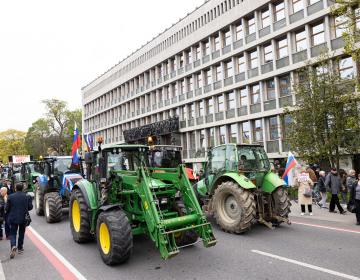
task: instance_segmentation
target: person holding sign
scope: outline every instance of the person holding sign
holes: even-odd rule
[[[312,181],[309,177],[309,174],[304,171],[302,171],[300,175],[299,173],[297,177],[295,180],[295,187],[298,188],[298,202],[301,206],[301,216],[305,215],[305,205],[308,205],[308,209],[310,216],[313,216],[312,209],[312,193],[311,189],[314,185]]]

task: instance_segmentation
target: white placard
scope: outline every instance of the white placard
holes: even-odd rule
[[[301,173],[303,174],[299,174],[297,175],[298,181],[299,182],[306,182],[310,180],[309,175],[308,173]]]
[[[30,161],[30,156],[28,155],[14,155],[13,158],[13,163],[21,163]]]

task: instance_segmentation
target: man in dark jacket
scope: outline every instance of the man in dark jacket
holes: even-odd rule
[[[17,249],[16,244],[16,238],[17,232],[19,229],[18,248],[18,252],[19,254],[23,253],[23,243],[24,239],[25,227],[23,224],[25,219],[27,199],[28,201],[28,209],[29,211],[33,208],[31,196],[27,196],[24,192],[22,192],[24,185],[23,183],[17,183],[16,188],[16,192],[8,197],[8,200],[5,209],[5,211],[9,213],[9,222],[11,226],[10,230],[11,244],[11,251],[10,258],[13,258]]]
[[[338,195],[342,189],[344,189],[341,179],[337,172],[337,169],[333,166],[330,173],[326,176],[325,185],[327,191],[331,193],[332,197],[330,203],[330,207],[329,212],[336,213],[338,212],[336,211],[335,210],[335,205],[337,206],[341,214],[344,214],[348,211],[344,211],[340,204],[339,200]]]
[[[13,186],[12,187],[12,183],[11,179],[7,179],[6,182],[7,183],[3,186],[7,188],[7,194],[8,196],[15,192]]]
[[[0,192],[0,240],[2,240],[3,236],[2,224],[3,226],[5,223],[5,201],[3,197]]]
[[[352,189],[356,181],[355,174],[357,173],[353,170],[350,170],[346,180],[346,184],[348,189],[348,193],[352,194],[351,193]]]
[[[318,186],[320,193],[321,191],[322,198],[322,202],[318,202],[317,204],[323,209],[329,209],[326,207],[327,195],[325,184],[325,173],[324,171],[320,171],[319,173]]]
[[[319,178],[319,173],[321,170],[321,169],[318,162],[314,162],[314,163],[311,167],[311,168],[315,173],[317,177],[318,180]]]

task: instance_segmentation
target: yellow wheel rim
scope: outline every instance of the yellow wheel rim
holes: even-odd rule
[[[79,232],[80,228],[80,211],[79,206],[77,201],[76,199],[73,203],[72,210],[72,215],[73,225],[76,232]]]
[[[105,223],[103,223],[100,225],[99,236],[100,244],[103,252],[106,254],[108,254],[110,249],[110,237],[108,229]]]
[[[175,238],[176,238],[180,237],[181,233],[182,232],[176,232],[174,233],[173,233]],[[169,228],[170,231],[173,231],[175,229]]]

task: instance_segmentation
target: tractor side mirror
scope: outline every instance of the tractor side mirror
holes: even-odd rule
[[[94,162],[94,158],[93,153],[89,152],[85,152],[85,163],[88,164],[92,164]]]

